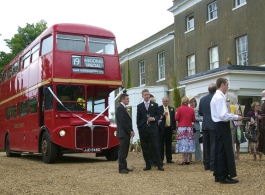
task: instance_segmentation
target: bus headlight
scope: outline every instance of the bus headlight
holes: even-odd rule
[[[63,137],[67,134],[66,133],[65,130],[60,130],[59,133],[60,136]]]
[[[114,131],[114,135],[116,138],[117,134],[117,130]]]

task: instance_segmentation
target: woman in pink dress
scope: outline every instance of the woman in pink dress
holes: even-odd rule
[[[178,108],[175,116],[175,120],[178,121],[178,130],[176,140],[177,140],[176,149],[176,153],[182,153],[182,161],[179,165],[190,164],[190,153],[194,153],[195,151],[195,143],[193,131],[193,122],[195,122],[195,113],[194,109],[189,107],[188,104],[189,104],[189,100],[185,95],[181,100],[182,106]]]

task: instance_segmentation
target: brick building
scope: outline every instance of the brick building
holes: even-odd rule
[[[254,101],[260,101],[261,93],[264,89],[265,77],[265,32],[265,23],[264,0],[174,0],[172,6],[168,9],[173,15],[175,23],[171,25],[143,41],[127,49],[120,53],[120,61],[124,86],[125,88],[128,81],[128,67],[130,70],[130,75],[131,83],[133,88],[128,91],[132,99],[136,97],[138,101],[134,102],[132,106],[132,112],[134,112],[134,108],[141,100],[141,96],[140,91],[144,88],[150,88],[151,93],[155,93],[156,89],[160,91],[156,97],[159,104],[162,104],[161,99],[164,95],[168,95],[171,100],[171,104],[173,107],[173,95],[172,91],[175,77],[177,80],[181,95],[193,95],[198,100],[209,92],[207,90],[209,84],[216,81],[217,78],[224,77],[228,79],[229,83],[229,88],[228,95],[234,98],[234,103],[237,103],[246,105],[245,115],[250,109],[250,104]]]

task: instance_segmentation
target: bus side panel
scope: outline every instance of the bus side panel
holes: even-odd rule
[[[29,88],[29,69],[30,71],[29,67],[26,67],[23,71],[23,73],[21,79],[21,91],[23,91]]]
[[[40,74],[38,68],[39,68],[38,65],[38,60],[34,61],[29,67],[29,86],[31,87],[38,84],[38,75]]]
[[[45,80],[52,77],[53,73],[51,72],[53,71],[52,64],[53,66],[52,61],[52,57],[53,57],[52,53],[49,53],[45,55],[38,59],[40,60],[39,65],[41,66],[39,70],[40,72],[40,78],[37,79],[44,80]],[[61,70],[63,70],[62,68]]]
[[[20,72],[18,72],[15,78],[15,88],[16,94],[20,93],[22,88],[21,83],[22,73]]]
[[[12,124],[10,125],[9,126],[9,130],[10,142],[10,146],[11,150],[20,151],[24,151],[25,149],[25,129],[27,124],[25,124],[27,120],[26,117],[28,116],[21,116],[23,117],[19,117],[13,120],[13,119],[7,122]]]

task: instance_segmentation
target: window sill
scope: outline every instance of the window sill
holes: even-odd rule
[[[184,33],[186,34],[194,30],[194,28],[188,30]]]
[[[233,11],[247,4],[247,2],[246,2],[244,3],[243,3],[232,9],[232,11]]]
[[[210,20],[206,21],[206,24],[211,22],[217,19],[219,17],[216,17]]]
[[[161,78],[163,79],[160,79],[156,81],[157,83],[165,80],[165,78]]]

